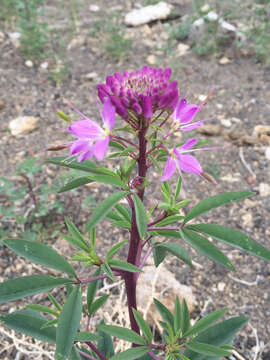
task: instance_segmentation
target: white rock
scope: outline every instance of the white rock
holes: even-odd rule
[[[224,289],[226,285],[224,282],[219,282],[217,287],[219,291],[223,292]]]
[[[198,97],[199,101],[204,102],[206,100],[207,96],[207,95],[200,94]]]
[[[210,5],[208,4],[204,4],[206,5],[203,5],[200,9],[202,13],[208,13],[210,9]]]
[[[20,40],[19,40],[21,36],[21,33],[17,32],[11,32],[13,33],[8,33],[8,35],[14,47],[17,48],[20,46]]]
[[[86,80],[90,80],[90,81],[96,78],[98,75],[96,72],[91,72],[86,74],[85,73],[85,78]]]
[[[270,196],[270,185],[266,183],[260,183],[259,188],[259,190],[260,196],[265,197]]]
[[[186,44],[182,43],[179,43],[176,50],[176,56],[179,56],[180,57],[186,54],[190,48],[190,46]]]
[[[131,26],[137,26],[149,23],[150,22],[157,20],[162,20],[167,18],[170,14],[173,8],[173,6],[162,1],[163,2],[160,2],[155,5],[151,5],[134,10],[125,15],[125,19],[124,21],[126,25]]]
[[[217,21],[218,17],[218,14],[216,12],[212,11],[210,11],[206,16],[207,20],[211,21],[212,22]]]
[[[220,23],[220,27],[226,32],[236,32],[237,28],[233,25],[223,20],[221,20]]]
[[[267,160],[270,160],[270,147],[266,147],[265,152],[265,156]]]
[[[146,60],[147,60],[147,63],[151,65],[155,65],[157,63],[157,59],[155,55],[149,55]]]
[[[193,28],[197,29],[197,30],[202,28],[204,26],[205,22],[203,18],[201,18],[197,19],[197,20],[193,22],[192,27],[193,25]]]
[[[43,62],[42,64],[41,62],[40,68],[43,70],[47,70],[48,66],[49,66],[48,62]]]
[[[221,119],[220,121],[223,126],[229,128],[230,128],[232,124],[231,120],[227,119]]]
[[[30,60],[26,60],[25,62],[25,66],[31,68],[33,67],[33,62]]]
[[[100,8],[98,5],[95,4],[93,4],[89,6],[89,10],[93,12],[97,12],[101,9]]]
[[[223,108],[223,104],[217,103],[215,104],[218,109],[222,109]]]
[[[30,116],[23,116],[13,119],[9,124],[9,128],[13,136],[22,136],[29,133],[37,128],[38,118]]]
[[[219,64],[224,65],[231,63],[231,60],[226,57],[222,57],[219,61]]]

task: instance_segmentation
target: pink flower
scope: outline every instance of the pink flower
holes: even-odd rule
[[[202,149],[196,149],[190,150],[197,142],[196,138],[192,138],[184,144],[178,148],[174,147],[170,155],[167,160],[163,174],[160,181],[166,181],[175,173],[176,169],[177,169],[181,175],[182,171],[189,173],[193,173],[199,175],[203,173],[201,166],[194,156],[185,154],[192,151],[201,150],[208,150],[208,148]]]
[[[110,136],[111,131],[114,126],[115,120],[115,108],[111,102],[108,98],[104,103],[102,112],[103,128],[97,123],[89,119],[84,115],[74,108],[74,110],[80,114],[85,119],[79,121],[73,122],[71,126],[66,130],[78,138],[70,146],[70,153],[73,155],[78,155],[78,162],[81,162],[93,156],[94,155],[98,160],[102,160],[105,156],[108,148]]]
[[[174,121],[177,125],[180,125],[182,131],[190,131],[202,125],[204,121],[200,121],[192,123],[191,123],[193,120],[198,111],[200,111],[204,105],[204,104],[198,106],[194,104],[187,104],[186,99],[182,98],[177,106],[171,116]],[[190,125],[185,125],[188,124]]]

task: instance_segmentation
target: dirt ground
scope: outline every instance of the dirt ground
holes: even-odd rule
[[[126,29],[127,36],[132,40],[132,47],[128,58],[119,62],[112,61],[99,49],[99,39],[89,36],[89,30],[96,20],[101,20],[112,11],[118,11],[123,15],[132,8],[132,2],[125,0],[99,1],[99,12],[89,11],[90,0],[81,10],[79,19],[80,33],[67,53],[67,60],[73,65],[70,77],[59,86],[49,79],[48,71],[42,69],[36,64],[32,67],[25,66],[25,61],[7,38],[0,44],[0,99],[3,103],[0,113],[0,176],[11,177],[16,165],[22,162],[27,155],[34,156],[41,161],[51,156],[44,150],[49,146],[66,141],[67,137],[62,130],[66,125],[54,112],[58,107],[69,112],[63,101],[67,99],[91,118],[97,117],[96,100],[94,94],[96,84],[103,82],[106,76],[116,72],[139,69],[143,65],[149,63],[149,56],[154,54],[158,68],[172,66],[174,79],[178,80],[182,96],[187,95],[189,101],[197,103],[214,85],[215,91],[211,100],[200,114],[200,119],[207,118],[208,127],[197,136],[201,139],[211,138],[212,144],[221,148],[214,151],[201,153],[197,156],[205,169],[217,176],[217,185],[209,184],[194,176],[188,177],[188,188],[187,193],[193,204],[198,200],[221,192],[234,191],[255,191],[256,195],[249,199],[214,211],[202,217],[204,221],[210,221],[241,230],[270,250],[270,194],[263,190],[270,180],[270,161],[266,156],[266,149],[270,143],[253,135],[256,125],[270,125],[270,67],[240,56],[231,57],[229,64],[221,65],[215,57],[199,57],[191,51],[180,57],[169,55],[157,49],[157,44],[166,42],[165,23],[156,22],[150,25]],[[238,334],[235,344],[243,359],[270,360],[270,264],[234,249],[219,244],[237,269],[234,274],[191,251],[192,257],[196,265],[194,271],[172,258],[166,263],[180,282],[191,287],[197,300],[196,317],[202,310],[206,313],[218,308],[229,307],[229,315],[241,315],[249,317],[249,324]],[[30,273],[35,268],[27,269],[27,264],[10,253],[6,248],[0,247],[0,279],[15,277],[20,272]],[[33,116],[39,118],[37,129],[23,137],[13,137],[8,130],[9,121],[19,116]],[[57,13],[52,0],[48,5],[48,13],[53,14],[64,37],[66,24],[65,11]],[[104,250],[111,242],[106,227],[98,230],[98,237],[104,239]],[[101,200],[111,188],[101,186],[95,193],[96,198]],[[190,11],[190,4],[187,0],[184,5],[176,2],[182,13]],[[148,193],[149,204],[161,195],[151,189]],[[15,358],[16,351],[8,354],[0,351],[0,358]],[[157,174],[153,173],[153,181],[157,179]]]

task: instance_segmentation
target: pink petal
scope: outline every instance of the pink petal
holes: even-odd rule
[[[189,125],[186,125],[182,127],[181,128],[182,131],[191,131],[198,127],[202,126],[203,125],[203,121],[197,121],[199,122],[195,122]]]
[[[178,119],[180,120],[180,123],[187,123],[191,122],[198,111],[199,109],[199,107],[193,104],[188,104],[179,115]]]
[[[196,138],[192,138],[188,140],[185,144],[181,145],[178,149],[187,150],[191,148],[197,143],[197,139]]]
[[[91,149],[91,144],[89,140],[77,140],[73,142],[70,147],[70,153],[73,154],[77,154],[83,152],[89,151],[90,147]]]
[[[83,138],[96,139],[100,138],[104,133],[104,132],[100,126],[95,122],[90,120],[83,120],[79,121],[73,122],[71,126],[69,126],[68,131],[79,138]]]
[[[102,118],[104,123],[106,127],[110,130],[114,127],[115,121],[115,108],[112,104],[110,99],[108,98],[109,99],[105,100],[102,112]]]
[[[176,164],[174,159],[170,156],[169,156],[167,160],[163,174],[160,180],[163,181],[165,181],[169,179],[174,173],[176,169]]]
[[[93,156],[93,152],[92,147],[90,150],[82,153],[77,159],[78,162],[81,162],[86,160],[87,159],[91,158],[92,154]]]
[[[175,114],[177,119],[179,119],[180,115],[185,108],[186,106],[186,99],[184,98],[182,98],[177,106],[175,110],[176,114]]]
[[[106,154],[107,148],[108,150],[109,140],[109,136],[106,137],[106,138],[96,141],[96,142],[93,147],[93,153],[96,157],[99,160],[103,160]]]
[[[200,175],[203,171],[199,163],[196,158],[190,155],[183,155],[179,154],[178,159],[178,164],[181,170],[185,172],[192,173],[194,173]]]

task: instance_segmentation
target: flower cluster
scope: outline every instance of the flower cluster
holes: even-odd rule
[[[194,137],[181,146],[170,149],[165,146],[164,141],[170,135],[176,131],[180,130],[185,132],[193,130],[203,124],[203,121],[194,121],[196,114],[201,110],[204,105],[188,104],[185,98],[179,99],[179,93],[177,81],[170,81],[171,69],[162,70],[144,66],[141,70],[130,73],[126,71],[122,74],[116,73],[106,78],[106,83],[97,85],[98,96],[103,105],[103,109],[101,115],[103,123],[103,127],[91,120],[75,109],[84,119],[75,122],[66,130],[78,138],[70,145],[70,153],[78,157],[79,162],[86,160],[94,155],[99,160],[104,159],[109,145],[109,141],[112,136],[112,131],[114,126],[116,113],[129,124],[133,130],[139,131],[142,125],[142,120],[147,130],[151,129],[151,124],[155,122],[155,136],[167,122],[169,125],[169,131],[160,139],[156,137],[156,141],[160,144],[155,148],[161,148],[166,150],[169,154],[161,180],[166,181],[174,174],[177,169],[182,176],[182,171],[199,175],[203,175],[203,171],[199,163],[194,156],[186,154],[189,152],[201,150],[209,150],[209,148],[203,149],[192,149],[197,142]],[[155,111],[159,111],[158,117],[154,117]],[[160,124],[156,124],[160,116]],[[122,139],[124,142],[129,140]],[[153,136],[153,132],[149,138]]]

